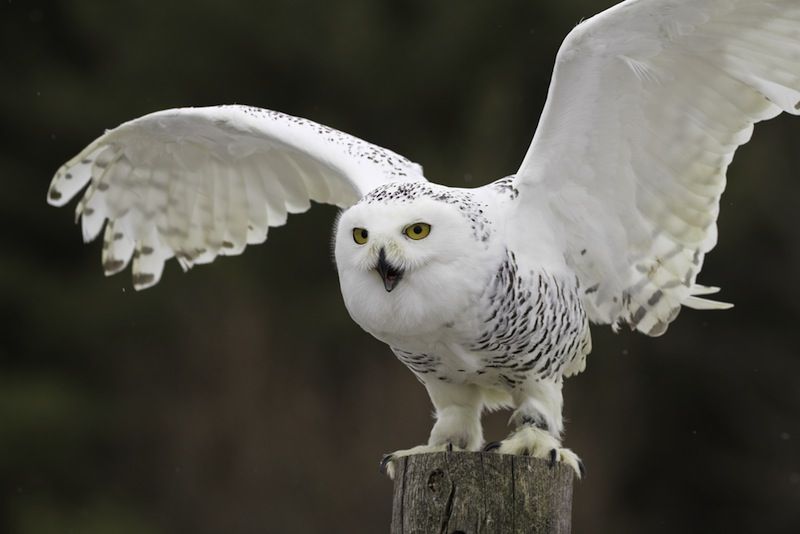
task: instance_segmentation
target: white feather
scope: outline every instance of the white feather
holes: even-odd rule
[[[693,296],[712,292],[694,284],[706,253],[716,244],[716,221],[727,168],[737,147],[750,139],[754,123],[777,116],[781,111],[800,114],[800,3],[796,0],[757,1],[753,0],[628,0],[579,25],[566,38],[558,54],[548,99],[534,139],[517,175],[522,210],[540,209],[540,198],[548,198],[549,225],[559,229],[567,259],[585,287],[596,288],[583,299],[592,321],[610,323],[626,322],[641,331],[658,336],[674,318],[681,304],[701,309],[722,309],[729,306]]]
[[[287,213],[299,213],[309,209],[311,200],[347,207],[378,185],[389,182],[425,180],[421,167],[390,151],[314,122],[272,111],[242,106],[222,106],[167,110],[136,119],[104,134],[56,172],[48,192],[48,203],[63,206],[89,182],[89,186],[76,209],[76,217],[81,219],[84,241],[94,240],[108,218],[103,261],[107,275],[120,271],[133,256],[134,285],[138,290],[158,283],[165,260],[175,255],[184,270],[195,264],[212,262],[217,255],[240,254],[248,244],[264,242],[269,227],[286,223]]]
[[[733,308],[734,304],[729,303],[700,298],[692,296],[687,298],[683,303],[686,306],[696,310],[724,310]]]

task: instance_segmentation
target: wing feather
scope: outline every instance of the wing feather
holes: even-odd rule
[[[800,3],[796,0],[628,0],[579,25],[569,34],[559,52],[547,102],[533,142],[516,176],[522,210],[545,204],[553,227],[567,247],[565,258],[587,290],[583,301],[593,322],[624,323],[651,335],[661,335],[683,306],[709,310],[730,307],[695,296],[713,292],[695,283],[705,255],[716,243],[719,200],[726,184],[726,172],[737,148],[751,139],[754,124],[785,112],[800,114]]]
[[[133,240],[129,237],[131,233],[124,231],[126,221],[123,218],[108,222],[105,229],[102,258],[102,262],[104,273],[108,276],[119,272],[125,269],[131,260],[134,250],[135,244]]]
[[[76,207],[76,221],[80,219],[84,241],[94,240],[104,228],[102,261],[105,274],[118,273],[131,263],[135,289],[151,287],[160,280],[165,260],[175,256],[183,269],[212,261],[219,255],[239,255],[248,245],[265,242],[269,227],[285,224],[288,214],[308,211],[312,200],[347,207],[380,184],[402,181],[425,181],[421,167],[388,150],[311,121],[271,111],[239,105],[167,110],[144,116],[107,132],[57,171],[48,190],[48,203],[61,207],[86,187],[84,194]]]

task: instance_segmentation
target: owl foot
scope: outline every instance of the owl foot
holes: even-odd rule
[[[503,441],[489,443],[482,449],[486,452],[496,451],[501,454],[531,456],[547,460],[553,468],[558,461],[573,468],[579,479],[584,477],[586,471],[583,463],[577,455],[569,449],[560,447],[560,443],[552,434],[533,425],[527,425],[520,428]]]
[[[390,479],[394,480],[395,472],[395,461],[403,457],[418,454],[441,452],[445,451],[450,452],[454,450],[460,451],[462,448],[455,446],[451,443],[436,445],[421,445],[405,450],[400,450],[384,455],[380,462],[379,467],[381,473],[388,475]]]

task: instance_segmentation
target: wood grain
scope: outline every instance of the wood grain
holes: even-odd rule
[[[424,454],[405,457],[396,461],[391,532],[395,534],[500,534],[542,533],[567,534],[571,531],[571,513],[574,471],[561,463],[551,467],[547,461],[530,457],[478,452],[455,452]]]

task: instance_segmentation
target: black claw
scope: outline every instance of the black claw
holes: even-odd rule
[[[530,456],[530,452],[526,447],[521,453],[522,456]]]
[[[447,452],[452,452],[453,450],[453,446],[452,442],[448,442],[446,448]]]
[[[483,449],[483,452],[490,452],[494,450],[499,449],[502,443],[501,441],[494,441],[486,444]]]
[[[586,473],[586,469],[584,464],[582,460],[578,459],[578,465],[581,479],[585,478]]]
[[[382,457],[382,458],[379,465],[379,469],[380,473],[386,475],[387,473],[388,464],[394,459],[392,454],[387,454]]]
[[[551,469],[554,468],[557,462],[558,453],[556,449],[551,449],[549,455],[549,466]]]

